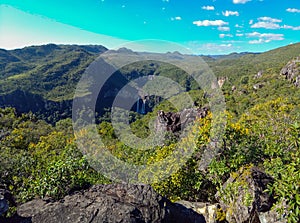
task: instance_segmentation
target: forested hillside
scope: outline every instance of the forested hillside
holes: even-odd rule
[[[235,212],[235,205],[241,192],[245,194],[244,205],[251,207],[256,198],[248,190],[246,182],[253,167],[258,168],[273,179],[264,192],[273,197],[273,209],[288,222],[299,222],[300,216],[300,89],[300,63],[297,59],[300,55],[300,43],[258,54],[252,53],[234,54],[223,56],[202,56],[218,79],[224,82],[221,87],[226,103],[226,124],[217,155],[204,170],[198,168],[202,155],[209,147],[213,113],[209,108],[201,118],[196,119],[193,131],[182,139],[188,141],[191,137],[195,137],[195,151],[189,160],[173,174],[162,181],[154,179],[150,184],[158,193],[174,201],[179,200],[200,201],[226,204],[227,210],[219,210],[218,222],[226,222],[224,215],[229,215]],[[56,200],[75,191],[96,184],[105,184],[113,182],[91,166],[86,156],[77,147],[78,135],[74,135],[72,123],[72,100],[77,84],[85,70],[99,55],[108,50],[102,46],[92,46],[58,45],[51,44],[42,46],[34,46],[16,50],[0,50],[0,186],[11,191],[19,205],[36,197],[49,197]],[[209,99],[203,90],[183,71],[169,64],[153,61],[145,61],[126,66],[115,73],[106,85],[104,95],[109,93],[110,97],[98,96],[108,99],[99,107],[97,121],[97,131],[109,152],[122,161],[137,165],[150,165],[168,158],[175,150],[178,142],[178,134],[168,130],[163,144],[149,150],[131,148],[118,138],[110,119],[110,105],[115,96],[114,92],[119,90],[131,80],[144,76],[163,76],[178,82],[194,100],[195,108],[209,107]],[[146,114],[137,113],[132,107],[130,122],[132,132],[142,138],[147,138],[151,131],[150,123],[156,118],[159,111],[170,112],[179,112],[170,101],[186,104],[186,92],[172,97],[169,101],[152,97],[148,99],[148,109]],[[142,183],[148,173],[143,171],[139,176]],[[16,209],[12,208],[7,215],[12,215]],[[283,70],[288,63],[294,65]],[[185,152],[189,148],[181,148]],[[228,183],[228,179],[235,179]]]

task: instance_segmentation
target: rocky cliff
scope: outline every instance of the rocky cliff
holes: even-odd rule
[[[285,76],[287,80],[288,80],[293,83],[296,87],[300,87],[300,57],[297,57],[297,58],[289,62],[288,62],[286,66],[282,68],[280,74]]]
[[[179,112],[169,112],[159,111],[157,115],[156,124],[156,131],[168,131],[174,133],[181,131],[185,127],[189,124],[193,122],[196,118],[204,118],[208,113],[208,109],[209,108],[206,107],[202,108],[194,108],[184,109],[183,111]]]

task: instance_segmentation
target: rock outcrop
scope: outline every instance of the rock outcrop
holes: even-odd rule
[[[6,200],[2,191],[0,191],[0,216],[8,211],[9,205],[7,199]]]
[[[282,68],[280,74],[285,76],[287,80],[288,80],[293,83],[296,87],[300,87],[300,59],[299,57],[294,60],[290,61],[286,66]]]
[[[256,83],[258,84],[254,84],[253,87],[254,90],[258,90],[264,87],[264,84],[260,83]]]
[[[254,77],[254,79],[261,78],[263,75],[263,71],[261,69]]]
[[[97,223],[115,223],[119,222],[126,223],[166,223],[170,222],[177,223],[204,223],[206,222],[203,216],[197,213],[192,210],[171,202],[165,198],[159,195],[148,185],[137,185],[116,184],[112,185],[96,185],[87,190],[78,192],[72,195],[69,195],[60,201],[54,202],[37,199],[21,205],[18,209],[19,216],[30,218],[32,223],[74,223],[78,222]]]
[[[0,217],[0,223],[74,223],[78,222],[83,223],[153,223],[241,223],[287,223],[286,217],[278,215],[275,210],[270,210],[274,202],[273,197],[264,192],[268,184],[273,182],[272,178],[263,172],[254,167],[241,170],[234,176],[233,176],[225,183],[223,193],[215,195],[219,201],[219,204],[212,204],[199,202],[181,201],[174,203],[156,193],[150,185],[129,185],[125,184],[97,185],[85,190],[75,192],[74,194],[68,195],[59,201],[53,201],[49,199],[35,199],[19,206],[15,215],[9,218]],[[1,207],[6,211],[13,200],[10,193],[6,191],[0,191],[1,198],[6,200]]]
[[[208,113],[208,109],[209,108],[206,107],[202,108],[196,108],[184,109],[183,111],[174,113],[173,112],[169,112],[165,113],[164,111],[159,111],[157,116],[156,125],[156,131],[168,131],[173,133],[180,132],[185,127],[189,124],[193,122],[196,118],[204,118]]]
[[[267,185],[273,183],[274,179],[254,166],[250,168],[246,168],[241,170],[236,173],[236,176],[231,176],[228,180],[223,187],[223,193],[218,193],[216,196],[219,201],[222,208],[226,213],[226,218],[228,222],[245,223],[253,223],[280,222],[282,223],[287,221],[284,219],[275,212],[270,209],[274,205],[275,201],[273,197],[264,191],[267,189]]]
[[[217,223],[217,210],[219,209],[218,204],[212,204],[200,202],[191,202],[182,200],[175,203],[180,204],[189,209],[193,210],[198,213],[203,215],[206,221],[206,223]]]

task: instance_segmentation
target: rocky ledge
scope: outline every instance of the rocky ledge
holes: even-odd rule
[[[169,223],[264,223],[287,223],[286,217],[282,215],[278,215],[273,208],[275,201],[272,195],[265,193],[267,185],[273,183],[273,179],[267,174],[255,167],[245,169],[241,169],[224,184],[222,194],[215,194],[219,203],[213,204],[197,202],[181,201],[174,203],[155,192],[151,186],[147,185],[131,185],[125,184],[95,185],[88,189],[76,192],[63,198],[61,201],[53,201],[50,199],[35,199],[17,207],[17,214],[9,218],[1,217],[1,214],[5,215],[9,205],[15,205],[11,194],[5,190],[0,190],[0,223],[80,223]],[[236,197],[232,197],[232,192],[227,198],[226,194],[227,188],[236,188],[237,192]]]
[[[2,218],[1,222],[28,223],[92,223],[153,223],[166,223],[170,222],[179,223],[205,223],[206,221],[202,215],[180,204],[176,204],[161,196],[154,191],[150,185],[137,185],[113,184],[111,185],[96,185],[86,190],[77,192],[67,196],[63,199],[59,201],[44,200],[40,199],[35,199],[18,207],[17,215],[9,219]]]

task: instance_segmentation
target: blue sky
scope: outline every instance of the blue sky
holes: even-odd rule
[[[300,41],[300,0],[181,0],[62,0],[43,1],[31,0],[2,0],[0,7],[0,48],[10,49],[33,45],[52,43],[85,44],[101,44],[109,48],[114,48],[129,41],[152,39],[174,42],[183,46],[196,54],[225,54],[233,52],[261,52]],[[168,50],[158,45],[150,47],[155,51],[164,51]]]

